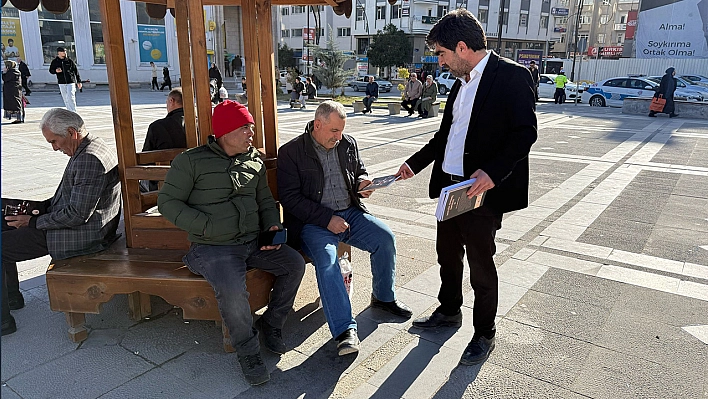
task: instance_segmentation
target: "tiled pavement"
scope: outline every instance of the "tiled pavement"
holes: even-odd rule
[[[14,313],[19,331],[2,339],[2,397],[45,398],[368,398],[708,398],[708,126],[703,121],[622,115],[618,110],[545,103],[538,106],[539,138],[531,153],[531,207],[506,216],[497,238],[500,293],[497,348],[484,366],[464,367],[456,363],[472,333],[472,295],[467,281],[463,325],[458,331],[421,331],[367,307],[372,282],[367,259],[359,250],[353,254],[355,268],[353,308],[357,315],[363,351],[356,357],[338,358],[318,302],[313,270],[309,267],[285,331],[286,343],[294,349],[281,357],[264,352],[273,379],[263,387],[250,388],[242,378],[234,355],[221,352],[220,331],[213,323],[181,320],[180,311],[154,297],[152,317],[137,323],[128,319],[126,297],[115,297],[99,315],[87,315],[90,337],[79,346],[68,341],[63,315],[50,311],[43,275],[48,258],[20,264],[27,307]],[[375,193],[366,203],[396,233],[398,245],[397,289],[399,298],[411,306],[418,317],[434,310],[439,282],[434,247],[436,202],[427,198],[428,169],[415,178]],[[42,199],[52,196],[68,158],[52,151],[38,132],[38,122],[46,107],[62,105],[58,93],[35,93],[26,125],[2,125],[2,196]],[[430,139],[440,121],[385,116],[382,110],[370,115],[351,115],[346,130],[357,138],[370,173],[376,176],[394,172],[404,159]],[[111,112],[107,92],[84,92],[79,97],[80,110],[90,130],[113,144]],[[164,112],[164,94],[136,91],[133,104],[137,147],[141,147],[147,125]],[[314,112],[280,109],[279,120],[282,143],[297,135]]]

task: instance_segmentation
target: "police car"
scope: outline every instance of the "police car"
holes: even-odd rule
[[[615,77],[596,82],[591,85],[582,93],[581,102],[600,107],[611,106],[622,107],[624,98],[633,97],[651,97],[655,94],[658,84],[645,77]]]

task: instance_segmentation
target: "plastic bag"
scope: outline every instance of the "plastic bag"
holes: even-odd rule
[[[353,281],[352,283],[353,272],[352,265],[349,259],[349,255],[346,251],[339,259],[339,263],[340,269],[345,287],[348,295],[351,301],[353,290]]]

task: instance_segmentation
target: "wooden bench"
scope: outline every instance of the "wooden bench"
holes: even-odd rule
[[[132,320],[139,321],[151,315],[150,295],[159,296],[168,303],[182,309],[184,319],[199,320],[212,320],[222,325],[224,351],[232,352],[228,330],[222,322],[213,288],[203,277],[192,273],[181,261],[187,250],[166,250],[127,248],[123,237],[104,252],[52,262],[45,275],[51,310],[65,313],[68,326],[68,336],[74,343],[87,339],[88,331],[85,326],[85,314],[99,314],[103,303],[110,301],[117,294],[128,294],[129,316]],[[246,275],[246,286],[250,295],[249,302],[252,313],[268,305],[275,278],[272,274],[256,269],[249,269]],[[351,254],[351,246],[340,243],[339,252]]]
[[[401,108],[400,100],[394,100],[384,99],[379,98],[372,104],[372,108],[375,104],[388,105],[389,115],[395,115],[400,114]],[[363,101],[359,100],[355,100],[353,103],[354,113],[360,113],[365,109]]]

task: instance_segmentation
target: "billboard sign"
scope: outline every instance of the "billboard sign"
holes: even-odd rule
[[[144,25],[138,24],[138,40],[140,48],[140,62],[146,64],[150,62],[161,63],[168,63],[167,50],[167,45],[165,27],[158,25]]]
[[[568,16],[569,14],[569,9],[565,8],[558,8],[554,7],[552,8],[551,9],[551,14],[555,16]]]
[[[306,42],[314,41],[315,39],[315,28],[304,28],[303,27],[302,32],[303,41],[308,41]]]
[[[636,34],[636,58],[680,58],[689,59],[708,58],[708,0],[645,0],[641,3]]]
[[[540,67],[543,56],[543,50],[517,49],[516,57],[516,61],[520,64],[526,66],[524,67],[529,67],[531,61],[535,61],[536,65]]]
[[[625,39],[634,39],[635,31],[636,33],[637,21],[638,11],[634,10],[628,12],[628,14],[625,35]]]
[[[2,52],[2,60],[8,60],[17,61],[18,57],[25,59],[21,27],[19,18],[11,18],[3,16],[1,22],[1,36],[2,44],[0,49]]]

